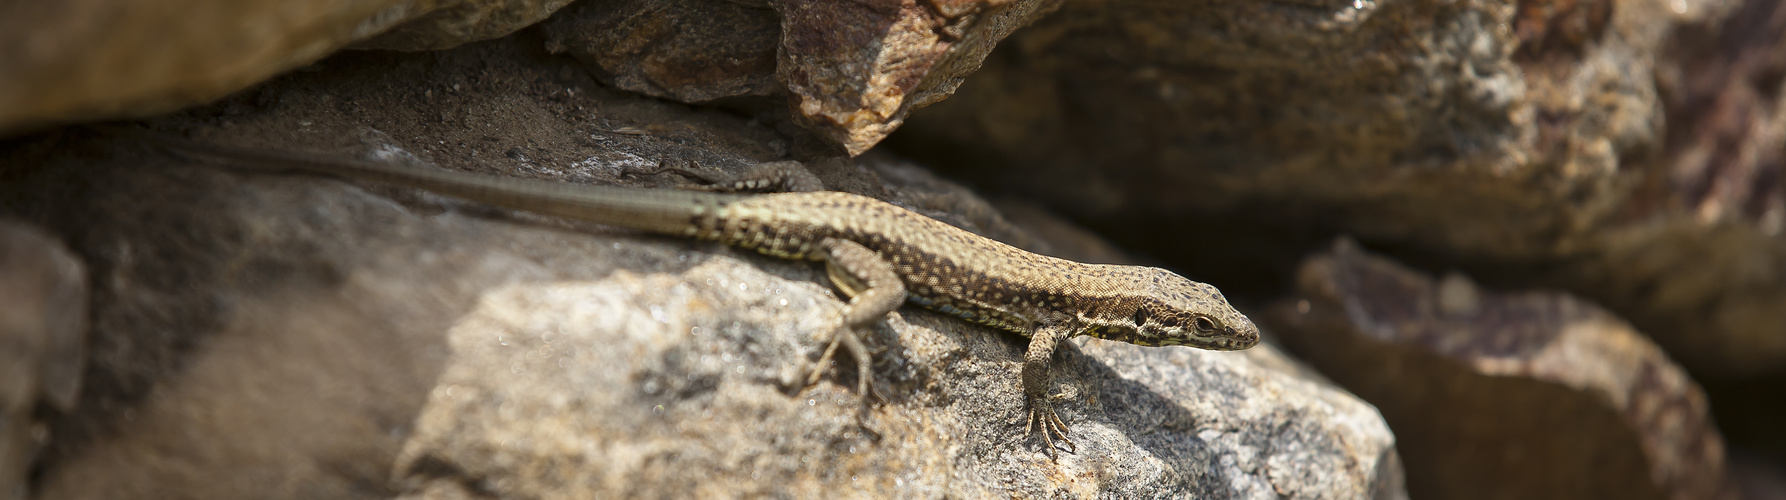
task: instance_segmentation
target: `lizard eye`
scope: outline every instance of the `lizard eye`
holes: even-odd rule
[[[1131,319],[1134,325],[1139,327],[1145,324],[1148,317],[1145,308],[1137,308],[1137,309]]]
[[[1197,330],[1203,332],[1212,332],[1216,330],[1217,326],[1212,319],[1202,316],[1195,317],[1194,325]]]

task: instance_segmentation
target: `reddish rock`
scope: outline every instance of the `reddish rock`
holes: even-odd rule
[[[1342,240],[1331,252],[1311,257],[1301,269],[1296,297],[1275,303],[1266,317],[1286,346],[1334,380],[1378,407],[1389,421],[1407,463],[1410,495],[1417,498],[1737,498],[1726,477],[1724,443],[1713,423],[1703,390],[1658,348],[1623,321],[1586,302],[1564,294],[1549,292],[1504,293],[1480,288],[1458,273],[1432,279]]]

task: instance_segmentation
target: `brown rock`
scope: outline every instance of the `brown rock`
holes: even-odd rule
[[[416,50],[445,47],[505,35],[545,17],[568,0],[412,1],[389,0],[363,1],[68,0],[0,3],[0,136],[56,124],[152,115],[214,100],[281,73],[313,62],[341,48],[413,19],[415,23],[368,42],[365,47]]]
[[[703,102],[727,97],[772,95],[781,89],[774,79],[776,46],[780,37],[777,12],[765,6],[751,6],[724,0],[627,0],[612,2],[585,2],[573,7],[543,26],[549,52],[564,52],[597,69],[603,83],[626,90],[688,102]]]
[[[901,125],[909,111],[941,100],[952,93],[966,75],[973,72],[1000,39],[1058,6],[1059,0],[1002,0],[934,2],[919,0],[878,0],[867,2],[835,2],[827,0],[769,0],[781,14],[783,38],[776,75],[790,93],[790,107],[805,126],[841,145],[852,156],[863,153]]]
[[[377,13],[401,2],[251,2],[74,0],[65,2],[7,2],[0,10],[0,85],[0,134],[52,124],[164,112],[223,96],[280,72],[311,62],[356,38],[361,30],[375,32],[389,25],[375,21]]]
[[[901,125],[909,111],[945,99],[1002,38],[1057,6],[1060,0],[961,0],[957,1],[883,0],[860,2],[777,0],[758,3],[720,0],[631,0],[579,5],[547,26],[548,47],[554,52],[566,52],[599,69],[606,82],[624,89],[691,103],[730,97],[783,95],[798,121],[854,156],[863,153]]]
[[[1725,451],[1700,388],[1658,348],[1617,318],[1570,296],[1547,292],[1502,293],[1481,289],[1457,273],[1436,280],[1364,251],[1343,240],[1329,253],[1310,258],[1300,272],[1298,296],[1272,305],[1268,323],[1277,327],[1285,344],[1348,389],[1380,407],[1399,439],[1398,449],[1408,458],[1408,483],[1413,497],[1447,498],[1736,498],[1725,474]]]
[[[1786,103],[1778,97],[1786,70],[1786,6],[1778,2],[1748,1],[1721,22],[1685,26],[1676,36],[1676,42],[1663,51],[1657,77],[1671,118],[1667,138],[1667,175],[1648,188],[1665,192],[1644,194],[1678,200],[1686,211],[1702,221],[1750,221],[1764,234],[1779,235],[1786,226],[1786,185],[1781,169],[1786,151]]]
[[[498,38],[520,30],[543,20],[571,2],[571,0],[422,0],[408,3],[397,10],[406,16],[402,22],[391,29],[353,45],[353,48],[417,51],[446,49],[470,42]]]
[[[587,3],[546,30],[553,52],[569,52],[597,68],[611,86],[687,102],[703,102],[730,97],[775,95],[787,99],[796,119],[853,156],[864,152],[899,126],[911,110],[946,98],[1004,36],[1056,6],[1060,0],[986,0],[838,2],[822,1],[631,0]],[[213,100],[351,45],[366,49],[435,50],[506,35],[546,18],[570,0],[437,0],[290,4],[276,0],[222,5],[198,1],[118,2],[114,0],[74,0],[70,2],[15,2],[0,9],[0,84],[0,135],[54,124],[149,115]]]
[[[1779,99],[1786,86],[1786,5],[1775,1],[1748,0],[1717,21],[1685,25],[1658,56],[1657,80],[1668,120],[1662,157],[1626,206],[1633,221],[1607,250],[1609,264],[1585,278],[1584,290],[1601,290],[1593,295],[1646,327],[1671,354],[1708,373],[1748,375],[1772,369],[1774,377],[1786,376],[1780,358],[1786,358],[1786,305],[1786,100]],[[1655,214],[1663,223],[1647,221],[1637,214]]]
[[[1150,251],[1210,273],[1239,265],[1281,270],[1282,262],[1245,263],[1259,255],[1208,248],[1259,245],[1238,240],[1321,227],[1409,250],[1525,285],[1561,288],[1596,300],[1634,320],[1683,363],[1710,376],[1748,376],[1786,368],[1786,248],[1779,155],[1782,124],[1778,63],[1786,29],[1778,2],[1696,1],[1338,2],[1300,11],[1257,2],[1181,4],[1113,0],[1076,2],[1014,36],[956,97],[925,110],[906,129],[900,152],[964,172],[976,183],[1008,187],[1074,216],[1143,234]],[[1190,225],[1186,220],[1229,223],[1222,246],[1198,231],[1159,231]]]

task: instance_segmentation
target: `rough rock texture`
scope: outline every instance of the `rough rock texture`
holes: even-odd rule
[[[775,81],[776,49],[780,40],[779,15],[768,7],[721,0],[622,0],[610,2],[584,2],[573,6],[544,26],[547,47],[551,52],[568,54],[591,66],[605,85],[685,102],[704,102],[728,97],[773,95],[783,88]]]
[[[1153,350],[1098,341],[1078,343],[1061,383],[1074,402],[1078,451],[1052,464],[1036,445],[1023,439],[1022,399],[1011,376],[1023,360],[1016,343],[934,314],[902,310],[874,340],[888,353],[877,365],[889,405],[863,410],[848,381],[799,390],[815,345],[837,306],[816,268],[763,270],[720,256],[693,256],[674,272],[616,272],[600,280],[527,283],[486,291],[448,335],[454,355],[434,388],[399,461],[398,474],[429,495],[458,488],[506,497],[717,497],[740,496],[988,497],[1073,495],[1244,497],[1265,494],[1293,497],[1380,498],[1394,494],[1395,461],[1388,435],[1370,407],[1310,380],[1273,372],[1271,365],[1285,361],[1269,348],[1237,357],[1186,349]]]
[[[595,67],[612,86],[693,103],[728,97],[773,95],[786,100],[795,119],[852,155],[861,154],[901,125],[909,111],[947,97],[1003,37],[1058,5],[1059,0],[877,0],[872,2],[680,0],[587,2],[553,26],[548,42],[554,52],[568,51]],[[506,35],[541,21],[570,0],[436,0],[356,2],[259,2],[73,0],[65,2],[12,2],[0,7],[0,75],[0,134],[83,120],[146,116],[210,101],[349,46],[366,49],[433,50]]]
[[[1081,338],[1060,356],[1059,390],[1080,449],[1052,464],[1016,423],[1024,414],[1015,379],[1022,340],[920,310],[902,309],[868,334],[880,351],[873,375],[890,401],[864,408],[850,389],[860,373],[835,368],[812,388],[798,383],[819,350],[815,336],[840,306],[818,267],[705,244],[498,210],[408,190],[194,165],[76,128],[12,141],[0,157],[0,210],[39,223],[65,240],[90,266],[95,284],[92,364],[78,410],[55,423],[37,489],[40,498],[291,498],[766,495],[1011,496],[1402,498],[1400,469],[1389,431],[1375,410],[1265,346],[1241,353],[1137,348]],[[219,143],[386,158],[409,156],[457,170],[574,182],[668,186],[675,177],[629,175],[664,159],[735,171],[757,162],[804,154],[798,144],[755,119],[609,91],[523,36],[430,54],[345,54],[212,106],[155,121]],[[987,204],[905,162],[803,157],[827,185],[891,200],[975,231],[1002,237],[1017,230]],[[1117,253],[1083,241],[1053,245],[1109,257]]]
[[[627,0],[615,2],[586,2],[557,17],[545,30],[550,51],[567,53],[598,68],[606,83],[628,90],[690,102],[772,94],[785,96],[796,120],[854,156],[863,153],[901,125],[910,111],[947,98],[1002,38],[1057,6],[1060,0],[882,0],[851,2],[820,0],[771,0],[755,2],[720,0]]]
[[[896,146],[903,153],[968,174],[977,182],[1035,196],[1076,217],[1139,235],[1130,241],[1195,269],[1260,269],[1238,281],[1262,281],[1260,273],[1282,273],[1292,252],[1228,251],[1320,242],[1301,231],[1340,231],[1429,260],[1471,268],[1502,283],[1563,288],[1601,302],[1637,323],[1680,361],[1705,375],[1739,377],[1786,369],[1786,245],[1780,226],[1782,181],[1779,57],[1786,22],[1774,1],[1341,1],[1308,3],[1087,1],[1066,3],[1058,12],[1013,36],[956,96],[915,117]],[[1206,231],[1159,231],[1215,225],[1226,243],[1208,246]]]
[[[0,134],[10,134],[52,124],[123,117],[142,117],[214,100],[285,71],[308,64],[354,42],[364,40],[412,18],[416,22],[367,43],[366,47],[414,50],[445,47],[504,35],[540,20],[569,0],[396,0],[248,1],[226,0],[61,0],[0,2],[0,76]]]
[[[1667,138],[1667,178],[1655,188],[1671,191],[1696,217],[1708,220],[1749,220],[1762,232],[1778,236],[1786,227],[1786,183],[1783,179],[1782,162],[1786,153],[1786,102],[1779,99],[1786,70],[1786,3],[1753,1],[1744,3],[1721,22],[1690,25],[1678,31],[1673,42],[1662,51],[1657,77],[1670,119]]]
[[[27,476],[38,452],[48,442],[48,425],[38,416],[73,411],[80,385],[81,370],[85,367],[85,340],[88,312],[87,282],[84,267],[63,246],[37,230],[10,220],[0,220],[0,499],[25,498]]]
[[[416,51],[446,49],[470,42],[498,38],[535,24],[568,4],[573,0],[417,0],[393,9],[392,17],[401,16],[404,20],[390,30],[355,44],[354,48]]]
[[[1345,387],[1381,408],[1398,435],[1398,447],[1408,459],[1410,494],[1417,498],[1738,498],[1726,475],[1724,444],[1711,421],[1704,392],[1660,350],[1622,321],[1581,300],[1555,292],[1499,293],[1480,289],[1459,273],[1434,280],[1341,240],[1330,253],[1311,257],[1301,270],[1297,295],[1273,305],[1267,316],[1288,347]]]
[[[49,425],[32,486],[43,497],[701,496],[713,493],[920,496],[1401,496],[1400,463],[1374,413],[1275,351],[1221,354],[1079,342],[1064,354],[1061,388],[1082,452],[1051,465],[1009,424],[1021,414],[1007,380],[1018,340],[904,309],[869,335],[883,350],[873,375],[892,400],[866,409],[853,404],[854,369],[835,369],[811,389],[794,384],[815,350],[809,327],[838,303],[813,265],[498,210],[401,189],[194,167],[82,130],[47,131],[45,124],[145,114],[238,91],[220,103],[154,121],[224,143],[386,158],[417,157],[449,169],[563,181],[672,187],[679,177],[632,175],[665,159],[734,171],[762,159],[802,159],[833,188],[876,196],[1022,247],[1102,263],[1132,259],[1048,212],[1063,212],[1251,304],[1281,298],[1305,252],[1343,231],[1429,269],[1464,269],[1486,285],[1448,278],[1365,312],[1405,314],[1438,344],[1380,345],[1336,362],[1326,342],[1304,350],[1332,365],[1400,355],[1417,361],[1368,364],[1335,377],[1401,377],[1360,391],[1481,396],[1397,421],[1413,437],[1446,420],[1556,439],[1422,447],[1410,481],[1424,490],[1464,481],[1445,475],[1467,464],[1521,478],[1576,471],[1615,494],[1688,496],[1776,490],[1786,446],[1786,334],[1786,176],[1780,175],[1786,132],[1786,6],[1769,0],[1364,0],[1159,2],[1078,0],[1017,33],[1060,1],[605,0],[584,2],[503,40],[422,54],[344,53],[247,92],[239,88],[344,47],[426,49],[509,32],[548,15],[561,1],[364,3],[120,3],[73,0],[0,5],[0,202],[0,213],[55,232],[93,272],[92,356],[75,409],[36,411]],[[1503,295],[1488,290],[1558,288],[1606,304],[1700,376],[1733,450],[1726,484],[1702,397],[1669,365],[1603,361],[1593,374],[1561,359],[1662,360],[1616,319],[1559,295]],[[919,107],[947,96],[985,61],[959,96],[914,114],[897,157],[865,150]],[[1524,317],[1513,355],[1481,357],[1466,332],[1503,330]],[[980,188],[1004,191],[995,205],[919,165],[949,165]],[[1537,409],[1488,423],[1457,408],[1498,416],[1510,408]],[[1599,424],[1569,435],[1548,426]]]
[[[871,2],[837,2],[826,0],[768,0],[782,15],[783,42],[776,77],[788,87],[791,106],[805,125],[838,143],[853,156],[875,145],[902,124],[909,110],[936,102],[952,94],[967,74],[976,70],[995,44],[1019,27],[1054,9],[1060,0],[879,0]]]

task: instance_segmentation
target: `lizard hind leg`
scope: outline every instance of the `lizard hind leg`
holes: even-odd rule
[[[835,285],[849,298],[840,315],[840,322],[831,332],[828,346],[808,380],[808,384],[815,384],[829,364],[838,347],[843,346],[856,361],[858,369],[858,391],[865,397],[881,398],[878,393],[871,393],[872,366],[869,352],[857,335],[858,331],[882,319],[905,301],[906,293],[904,285],[889,263],[871,250],[853,241],[831,238],[821,242],[828,273]]]

